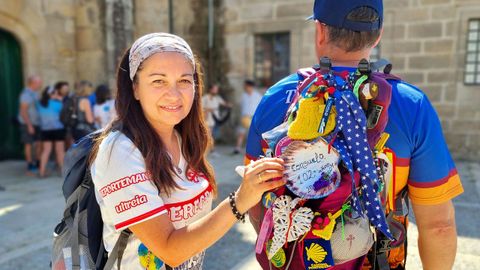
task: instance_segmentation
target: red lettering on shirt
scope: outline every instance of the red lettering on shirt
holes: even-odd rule
[[[123,201],[119,203],[119,204],[115,206],[115,209],[117,213],[121,213],[136,207],[140,205],[144,204],[148,202],[147,196],[145,195],[137,195],[132,199],[127,201]]]
[[[169,215],[172,222],[183,220],[186,220],[195,216],[199,212],[203,210],[205,204],[209,202],[209,200],[212,195],[212,189],[210,185],[208,188],[198,195],[190,200],[182,202],[170,204],[165,205],[168,210]]]
[[[110,194],[127,187],[136,184],[143,182],[148,181],[151,179],[150,174],[146,172],[142,172],[142,173],[133,174],[133,175],[125,177],[110,183],[102,188],[101,187],[99,191],[102,197],[105,197]]]

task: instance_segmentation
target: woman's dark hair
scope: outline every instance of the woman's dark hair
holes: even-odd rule
[[[49,90],[51,87],[52,86],[46,86],[42,92],[42,94],[40,100],[40,104],[41,106],[46,108],[48,105],[50,99],[50,95]]]
[[[60,89],[65,85],[69,86],[68,85],[68,82],[63,81],[59,81],[53,86],[53,90],[49,90],[51,89],[51,86],[48,86],[43,90],[42,95],[40,101],[41,106],[46,108],[48,105],[51,95],[55,93],[60,93]]]
[[[244,85],[253,87],[255,86],[255,82],[253,80],[247,79],[244,81]]]
[[[110,126],[106,128],[96,141],[90,157],[90,163],[92,163],[97,154],[100,143],[113,130],[117,128],[131,140],[141,153],[144,159],[147,171],[151,174],[152,180],[160,192],[164,192],[169,196],[174,189],[179,188],[172,175],[176,174],[170,157],[166,149],[165,145],[145,117],[140,104],[134,97],[133,83],[129,76],[129,53],[130,49],[128,49],[122,59],[117,72],[117,93],[115,103],[117,113],[117,117]],[[201,98],[204,86],[202,68],[197,59],[196,59],[194,79],[195,81],[195,90],[193,105],[188,115],[174,128],[179,132],[182,142],[182,153],[188,164],[188,168],[204,174],[209,181],[215,195],[217,190],[212,167],[206,159],[206,152],[212,142],[204,119]]]
[[[96,99],[96,103],[100,105],[106,102],[110,97],[110,90],[108,86],[103,84],[101,84],[96,88],[95,93]]]
[[[336,46],[348,52],[353,52],[362,50],[368,48],[372,47],[380,36],[381,30],[368,31],[364,31],[360,32],[347,29],[343,28],[339,28],[327,25],[329,38],[330,42]],[[360,22],[374,22],[379,19],[379,14],[373,9],[369,7],[359,7],[350,12],[348,16],[347,15],[347,20],[351,21]]]
[[[59,91],[60,91],[60,89],[64,86],[68,86],[69,84],[68,82],[64,81],[61,81],[57,82],[54,86],[54,90]]]

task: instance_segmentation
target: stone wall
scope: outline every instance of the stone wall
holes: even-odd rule
[[[24,79],[30,74],[39,74],[44,78],[46,83],[52,83],[60,79],[72,81],[77,78],[77,48],[76,39],[77,35],[76,22],[76,10],[74,9],[73,0],[69,1],[46,1],[24,0],[12,1],[0,0],[0,28],[12,33],[17,39],[22,47],[23,59]]]
[[[442,122],[443,130],[448,143],[455,156],[462,158],[477,160],[480,156],[480,109],[480,86],[465,86],[463,82],[467,25],[469,18],[480,18],[480,2],[473,0],[422,0],[418,1],[398,0],[387,0],[385,14],[386,19],[384,35],[381,45],[382,56],[392,60],[395,66],[394,70],[404,78],[420,87],[429,97],[436,109]]]
[[[0,0],[0,28],[12,33],[18,39],[23,51],[24,77],[30,74],[40,74],[48,85],[58,80],[66,80],[72,83],[87,78],[96,84],[107,83],[114,87],[115,69],[122,51],[136,38],[146,33],[169,30],[168,11],[168,0],[151,1],[137,0]],[[423,89],[432,101],[441,119],[446,138],[455,155],[469,159],[480,159],[480,94],[480,86],[464,86],[463,81],[466,33],[468,18],[480,18],[480,2],[476,0],[385,0],[385,28],[380,51],[381,56],[391,60],[394,65],[394,72]],[[292,73],[299,67],[309,66],[315,63],[314,38],[314,25],[304,19],[312,12],[312,0],[215,0],[216,10],[216,24],[218,28],[216,44],[223,46],[215,54],[214,74],[206,74],[213,81],[232,86],[231,99],[239,100],[244,78],[254,78],[254,35],[261,33],[290,32],[290,68]],[[206,0],[174,0],[173,4],[174,14],[174,32],[186,38],[208,67],[206,17]]]
[[[457,158],[476,160],[480,157],[480,110],[476,109],[480,106],[480,86],[464,86],[463,78],[467,24],[469,18],[480,18],[480,2],[476,0],[385,0],[385,26],[380,51],[381,57],[389,59],[394,65],[394,72],[406,80],[417,85],[425,91],[435,107],[440,117],[446,139],[452,151]],[[232,68],[228,75],[230,81],[236,89],[241,89],[243,78],[252,78],[254,74],[253,34],[289,31],[291,35],[291,45],[290,65],[292,73],[299,67],[310,66],[315,62],[314,39],[314,26],[304,19],[312,13],[312,1],[298,0],[246,0],[242,1],[226,0],[226,41]],[[238,96],[242,91],[236,91]]]

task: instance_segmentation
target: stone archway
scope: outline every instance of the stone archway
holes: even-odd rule
[[[18,41],[20,45],[22,52],[22,56],[23,74],[25,78],[25,75],[36,74],[42,75],[40,64],[40,55],[38,51],[39,46],[37,38],[33,31],[26,26],[23,22],[14,17],[0,11],[0,28],[12,34]]]
[[[22,154],[22,146],[19,140],[19,132],[16,123],[18,108],[18,97],[23,86],[22,57],[22,53],[20,45],[17,39],[9,32],[0,29],[0,59],[3,59],[0,62],[0,125],[2,128],[2,132],[0,132],[0,160],[15,158],[21,158]]]
[[[0,159],[13,158],[22,158],[22,153],[17,126],[14,124],[18,111],[18,97],[24,85],[23,79],[32,74],[37,74],[41,75],[40,62],[40,55],[38,52],[38,43],[36,35],[21,21],[7,13],[0,12],[0,30],[1,48],[0,57],[2,60],[0,71],[0,105],[2,108],[0,120],[0,126],[5,127],[0,137]]]

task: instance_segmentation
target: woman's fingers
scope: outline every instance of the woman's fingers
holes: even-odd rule
[[[252,169],[253,169],[258,166],[262,164],[263,163],[268,162],[272,162],[279,163],[283,165],[284,164],[284,160],[280,158],[262,158],[253,162],[249,165],[247,165],[252,167]]]
[[[284,178],[272,181],[264,182],[259,185],[261,190],[264,192],[267,191],[280,187],[286,184],[286,179],[282,179]]]
[[[266,170],[264,171],[259,173],[254,180],[255,182],[259,184],[264,182],[275,178],[282,178],[284,173],[283,170]]]
[[[281,163],[278,158],[274,160],[265,160],[261,162],[256,163],[253,167],[247,167],[247,174],[254,175],[255,175],[267,170],[284,170],[284,166],[282,161]]]

